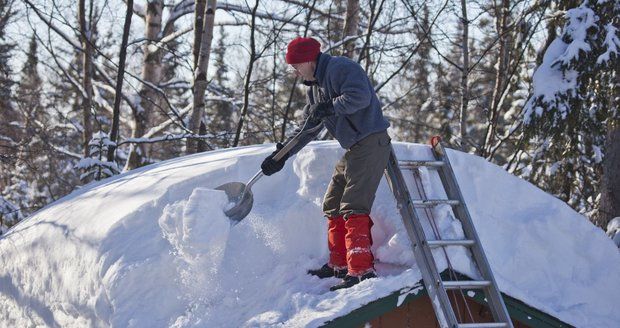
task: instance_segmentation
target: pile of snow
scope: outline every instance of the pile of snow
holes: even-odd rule
[[[257,171],[263,158],[273,151],[273,144],[209,152],[167,161],[89,185],[43,209],[6,233],[0,240],[0,323],[20,327],[37,325],[71,327],[98,326],[133,327],[248,327],[281,325],[285,327],[318,326],[372,301],[415,284],[421,277],[392,196],[384,180],[379,187],[372,215],[374,220],[373,235],[379,278],[367,280],[349,289],[330,292],[329,287],[339,281],[335,278],[321,280],[306,274],[306,270],[322,265],[327,260],[326,223],[321,212],[321,202],[335,163],[344,151],[334,142],[313,142],[288,162],[283,171],[254,184],[254,210],[239,225],[232,226],[222,212],[228,206],[226,196],[213,188],[229,181],[247,181]],[[605,234],[562,202],[480,158],[450,150],[451,161],[498,282],[504,292],[573,325],[583,327],[615,327],[620,320],[619,302],[620,288],[620,253]],[[462,228],[446,205],[432,211],[443,238],[461,238]],[[453,266],[465,275],[478,276],[466,253],[459,246],[447,249]],[[428,146],[396,143],[399,159],[431,159]],[[438,178],[432,171],[422,171],[423,186],[429,199],[445,197]],[[435,256],[442,270],[447,266],[441,250]],[[432,234],[429,224],[424,222],[428,234]]]
[[[607,226],[607,234],[620,249],[620,217],[616,217],[609,222]]]

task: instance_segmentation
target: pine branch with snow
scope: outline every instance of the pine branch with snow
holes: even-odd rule
[[[82,158],[78,163],[75,168],[83,172],[80,176],[80,180],[84,181],[89,179],[100,180],[120,173],[120,170],[118,166],[115,162],[109,162],[103,159],[108,150],[109,147],[117,145],[110,140],[108,134],[100,131],[95,133],[89,143],[91,157]]]
[[[606,113],[610,108],[606,106],[589,106],[605,100],[606,94],[599,94],[611,86],[614,68],[618,66],[620,42],[618,36],[618,29],[612,25],[617,23],[617,18],[620,13],[620,5],[612,1],[603,1],[585,0],[580,7],[566,11],[566,24],[561,35],[549,46],[542,63],[533,75],[533,92],[525,107],[524,120],[527,125],[542,128],[545,132],[553,135],[560,134],[575,124],[600,122],[600,118],[610,117],[618,119],[620,113]],[[607,85],[599,82],[608,82]]]
[[[598,225],[604,228],[607,222],[614,214],[614,210],[599,210],[599,193],[603,200],[615,182],[605,181],[613,178],[608,168],[618,167],[620,156],[611,154],[615,151],[613,140],[620,121],[617,94],[620,85],[618,81],[620,63],[618,35],[618,18],[620,14],[620,4],[614,1],[584,0],[579,7],[568,10],[565,15],[566,22],[560,35],[548,47],[542,62],[533,75],[533,90],[524,108],[523,114],[525,136],[529,141],[530,147],[539,149],[533,159],[530,179],[582,212],[595,217],[602,215],[609,217],[602,220],[594,219]]]

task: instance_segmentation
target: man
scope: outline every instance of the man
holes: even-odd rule
[[[328,220],[328,246],[330,254],[329,262],[322,267],[308,272],[320,278],[335,277],[344,278],[341,282],[331,288],[331,291],[352,286],[363,280],[376,277],[373,262],[371,228],[373,224],[369,214],[391,150],[390,139],[387,133],[389,124],[382,114],[380,102],[368,77],[359,64],[345,57],[333,57],[320,51],[320,43],[312,38],[297,38],[289,43],[285,61],[293,67],[297,75],[304,79],[304,84],[310,87],[307,92],[307,104],[304,108],[304,118],[309,122],[303,126],[306,131],[322,123],[347,152],[336,165],[331,181],[324,197],[323,210]],[[281,170],[287,158],[296,153],[319,134],[321,129],[305,136],[288,154],[278,161],[273,160],[274,155],[284,146],[278,143],[276,151],[264,160],[261,166],[264,175],[271,175]]]

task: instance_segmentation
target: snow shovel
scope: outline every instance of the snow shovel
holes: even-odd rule
[[[226,209],[225,214],[233,221],[233,225],[238,223],[249,214],[253,205],[253,196],[251,188],[264,174],[260,169],[250,180],[246,185],[240,182],[232,182],[224,184],[214,189],[224,191],[227,195],[229,202],[234,204],[233,206]],[[284,157],[299,141],[303,136],[314,132],[323,127],[322,123],[315,126],[305,131],[305,129],[309,122],[309,118],[304,124],[301,131],[292,138],[273,158],[273,159],[277,161]]]

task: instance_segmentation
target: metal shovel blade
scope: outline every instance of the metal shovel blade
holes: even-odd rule
[[[222,185],[214,189],[224,191],[226,194],[230,203],[234,203],[234,206],[226,210],[225,214],[236,224],[248,215],[252,208],[253,204],[253,195],[250,189],[246,190],[246,184],[239,182],[231,182]]]
[[[226,210],[225,209],[225,214],[233,221],[233,225],[238,223],[249,214],[253,205],[253,195],[251,189],[254,183],[260,179],[264,174],[261,169],[257,172],[247,184],[236,182],[227,183],[214,189],[225,191],[228,197],[229,203],[235,203],[232,207]],[[308,117],[301,131],[284,145],[273,157],[274,161],[278,161],[284,157],[299,141],[302,136],[316,131],[323,128],[323,124],[317,124],[307,129],[306,128],[310,121],[310,117]]]

